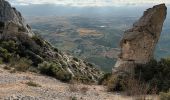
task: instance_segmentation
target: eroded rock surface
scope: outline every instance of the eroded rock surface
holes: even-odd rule
[[[122,68],[127,71],[130,67],[134,67],[136,63],[137,64],[144,64],[148,62],[153,58],[154,54],[154,50],[157,43],[159,39],[162,29],[163,23],[166,17],[167,11],[167,6],[166,8],[165,4],[160,4],[146,10],[141,18],[134,24],[132,28],[126,31],[125,32],[123,37],[120,43],[121,51],[121,52],[118,59],[114,69],[113,68],[113,72],[116,71],[117,68],[120,69]]]

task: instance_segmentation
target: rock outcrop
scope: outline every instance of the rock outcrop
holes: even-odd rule
[[[80,59],[76,58],[61,51],[54,47],[49,43],[41,38],[35,35],[31,30],[30,25],[26,24],[20,12],[19,12],[14,8],[6,1],[4,0],[0,0],[0,57],[4,62],[8,62],[9,59],[13,57],[22,58],[26,58],[32,61],[35,68],[38,69],[38,65],[43,63],[48,65],[48,63],[51,63],[56,65],[54,71],[56,71],[57,72],[53,74],[59,75],[60,73],[64,75],[62,77],[68,77],[64,74],[70,74],[73,78],[81,80],[96,81],[99,79],[102,74],[102,72],[94,67],[93,65]]]
[[[21,14],[21,13],[16,10],[15,8],[11,7],[11,6],[7,1],[1,0],[0,1],[0,25],[1,29],[0,27],[1,31],[4,27],[6,30],[7,31],[16,32],[20,31],[24,32],[29,35],[32,36],[33,34],[33,33],[30,28],[28,24],[25,23],[24,19]]]
[[[146,10],[143,15],[133,26],[134,27],[130,29],[126,31],[125,31],[124,35],[120,43],[121,51],[121,52],[117,61],[114,68],[113,67],[113,72],[115,72],[117,70],[132,71],[134,66],[137,64],[144,64],[148,63],[151,59],[153,59],[154,54],[154,50],[157,43],[159,39],[162,29],[163,23],[166,17],[167,11],[165,4],[160,4]],[[132,70],[131,69],[132,67]]]

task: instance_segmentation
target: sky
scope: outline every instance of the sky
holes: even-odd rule
[[[37,4],[55,4],[60,5],[75,6],[115,6],[130,5],[139,5],[154,4],[166,3],[168,5],[170,4],[170,0],[6,0],[9,1],[11,4],[16,5],[22,5]]]

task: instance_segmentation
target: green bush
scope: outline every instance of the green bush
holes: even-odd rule
[[[18,48],[18,47],[15,41],[10,40],[8,41],[4,41],[0,42],[0,47],[5,48],[8,52],[13,53],[15,53]]]
[[[165,92],[169,90],[170,86],[170,59],[168,58],[163,58],[165,59],[161,59],[160,61],[153,60],[147,64],[145,65],[138,65],[135,69],[135,78],[137,79],[141,79],[139,80],[147,83],[150,84],[150,89],[152,89],[156,87],[157,87],[159,93],[161,91],[165,91]]]
[[[107,81],[107,83],[104,83],[107,85],[107,89],[109,92],[120,91],[127,91],[125,90],[127,86],[126,87],[126,83],[128,79],[125,75],[112,75],[112,77],[111,75]]]
[[[77,100],[77,97],[71,97],[71,100]]]
[[[42,86],[32,81],[30,81],[26,83],[28,86],[36,87],[40,87]]]
[[[67,71],[62,69],[61,65],[58,63],[50,62],[52,63],[47,62],[43,62],[43,63],[38,65],[38,69],[40,70],[40,73],[54,77],[60,80],[65,82],[69,82],[72,78],[72,75],[68,72]]]
[[[98,84],[101,85],[106,85],[108,81],[112,75],[111,73],[106,73],[99,79]]]
[[[160,100],[170,100],[170,91],[166,93],[164,92],[160,92]]]
[[[95,81],[90,78],[86,75],[75,74],[75,75],[72,79],[72,81],[79,83],[88,84],[90,85],[91,84],[95,82]]]
[[[45,74],[51,76],[55,76],[57,71],[59,67],[60,66],[54,63],[50,63],[45,61],[45,62],[42,63],[38,65],[38,68],[42,74]]]
[[[13,59],[10,63],[10,66],[15,68],[17,71],[21,71],[25,72],[26,71],[31,67],[32,63],[32,61],[27,59],[28,58],[21,58],[17,59]]]
[[[5,49],[1,47],[0,48],[0,56],[4,62],[9,62],[11,57],[12,57],[12,54],[10,53]]]
[[[17,46],[15,42],[15,41],[10,40],[8,41],[0,41],[0,57],[1,57],[3,62],[8,62],[6,63],[10,62],[10,60],[12,57],[16,52],[18,47]]]
[[[114,74],[114,75],[110,73],[107,73],[103,75],[101,79],[100,79],[98,84],[100,85],[104,85],[107,86],[107,90],[110,92],[118,91],[122,91],[125,90],[125,82],[128,78],[127,75],[123,74],[118,75],[120,74]]]

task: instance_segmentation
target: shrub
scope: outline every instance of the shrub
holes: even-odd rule
[[[0,42],[0,46],[3,48],[5,48],[8,52],[12,53],[17,52],[15,51],[19,48],[18,47],[15,41],[11,40],[7,41],[4,41]]]
[[[10,62],[10,58],[16,53],[18,47],[17,46],[15,41],[11,40],[7,41],[0,41],[0,56],[4,62],[8,62],[6,63]]]
[[[149,90],[149,85],[145,83],[133,78],[130,78],[123,83],[125,83],[124,88],[126,91],[125,91],[127,95],[131,96],[135,95],[142,96],[144,97],[140,97],[144,99],[147,94]]]
[[[36,87],[40,87],[42,86],[32,81],[30,81],[26,83],[28,86]]]
[[[160,100],[170,100],[170,91],[166,93],[164,92],[160,92]]]
[[[165,59],[161,59],[160,61],[153,60],[147,64],[145,65],[138,65],[135,69],[135,78],[140,80],[141,81],[148,83],[150,86],[150,90],[156,87],[157,87],[158,91],[158,92],[163,91],[168,91],[170,87],[170,72],[169,74],[170,70],[170,59],[168,58],[163,58]]]
[[[28,70],[31,72],[38,73],[39,72],[37,68],[33,66],[31,66],[31,68],[30,66]]]
[[[129,79],[125,76],[123,75],[113,75],[111,76],[110,76],[108,80],[107,80],[105,84],[107,85],[107,90],[110,92],[118,91],[122,91],[125,90],[126,85],[125,80]]]
[[[0,48],[0,56],[3,60],[5,62],[9,62],[11,57],[12,57],[12,54],[10,53],[5,49],[1,47]]]
[[[64,82],[68,82],[72,79],[72,75],[68,72],[61,70],[56,73],[56,78]]]
[[[77,97],[71,97],[71,100],[78,100]]]
[[[124,94],[130,96],[134,96],[135,100],[145,100],[149,90],[149,84],[142,82],[134,78],[127,75],[113,75],[109,77],[108,78],[106,82],[105,80],[105,85],[107,85],[107,90],[110,92],[120,91],[121,92],[123,91]],[[154,90],[152,93],[156,93]]]
[[[44,62],[40,64],[39,63],[38,67],[41,73],[44,74],[51,76],[55,76],[58,66],[58,65],[52,63]]]
[[[58,63],[50,62],[52,63],[47,62],[43,62],[43,63],[38,65],[38,69],[40,70],[40,73],[54,77],[60,80],[65,82],[69,82],[72,78],[72,75],[68,72],[62,69],[60,64]]]
[[[112,75],[111,73],[106,73],[99,79],[98,84],[101,85],[106,85],[108,81]]]
[[[31,67],[32,63],[32,61],[27,59],[28,58],[18,58],[20,59],[13,60],[9,63],[11,63],[10,66],[15,68],[17,71],[21,71],[25,72],[26,71]]]

